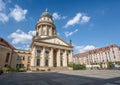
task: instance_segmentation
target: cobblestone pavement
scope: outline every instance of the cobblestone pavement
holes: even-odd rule
[[[84,70],[82,71],[66,71],[50,72],[34,72],[18,73],[12,73],[0,75],[0,85],[120,85],[120,71],[118,70]]]

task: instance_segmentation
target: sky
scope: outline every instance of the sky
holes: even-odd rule
[[[0,0],[0,36],[9,42],[13,45],[18,49],[25,49],[25,50],[29,49],[29,45],[31,44],[32,36],[34,36],[36,32],[35,31],[35,26],[40,16],[45,10],[47,8],[49,13],[52,15],[55,24],[57,29],[57,33],[60,37],[68,42],[72,39],[72,44],[74,47],[74,54],[79,53],[85,52],[89,50],[90,50],[107,46],[112,44],[116,44],[120,46],[120,0]]]

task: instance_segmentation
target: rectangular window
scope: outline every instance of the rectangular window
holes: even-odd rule
[[[16,64],[16,67],[20,68],[24,68],[24,64]]]
[[[17,59],[18,60],[25,60],[25,57],[23,56],[19,56],[18,54]]]
[[[40,54],[41,52],[41,50],[37,50],[37,54]]]
[[[37,61],[36,65],[39,66],[40,66],[40,59],[37,59]]]
[[[22,59],[25,60],[25,59],[24,55]]]
[[[37,56],[40,56],[41,50],[37,50]]]
[[[6,58],[6,60],[4,61],[8,62],[9,61],[10,53],[7,53]]]

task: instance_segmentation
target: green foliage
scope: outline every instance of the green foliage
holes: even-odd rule
[[[100,63],[100,68],[102,68],[102,63]]]
[[[20,69],[19,67],[15,67],[17,68],[13,71],[16,72],[26,72],[26,70],[24,69]]]
[[[83,64],[81,64],[69,63],[68,66],[73,68],[73,70],[85,70],[86,68],[87,67]]]
[[[68,67],[73,67],[74,63],[70,63],[69,62]]]
[[[91,63],[91,65],[97,65],[97,63]]]
[[[11,67],[9,66],[5,66],[7,67],[3,67],[3,72],[6,73],[11,71]]]
[[[113,69],[114,67],[114,63],[112,62],[108,62],[108,66],[107,64],[108,68],[109,69]]]
[[[18,67],[16,67],[15,72],[19,72],[20,70],[20,68]]]
[[[20,70],[17,72],[26,72],[26,70]]]
[[[9,66],[5,67],[4,66],[3,71],[4,73],[13,72],[26,72],[26,70],[22,69],[21,69],[18,67],[15,68],[17,69],[14,69]]]
[[[117,62],[115,63],[119,65],[120,65],[120,61],[119,61]]]

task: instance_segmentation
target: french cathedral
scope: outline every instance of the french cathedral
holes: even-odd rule
[[[30,50],[19,50],[15,48],[9,44],[8,47],[11,49],[7,51],[6,52],[5,56],[4,54],[0,53],[0,55],[4,55],[4,60],[7,60],[3,66],[1,66],[1,67],[9,65],[10,66],[14,68],[17,67],[24,68],[28,70],[37,70],[46,69],[63,68],[67,68],[69,63],[72,62],[73,62],[73,47],[71,41],[69,42],[67,42],[61,38],[57,35],[57,29],[54,23],[54,21],[52,17],[48,11],[49,10],[44,10],[46,11],[42,13],[37,23],[35,28],[36,30],[36,34],[37,35],[33,36],[32,41],[30,46]],[[1,39],[2,41],[7,42],[7,41]],[[2,48],[0,48],[0,49],[4,49]],[[9,52],[9,55],[6,55],[8,54]]]

